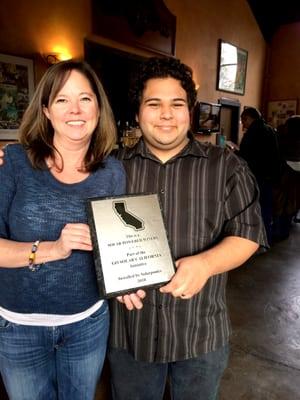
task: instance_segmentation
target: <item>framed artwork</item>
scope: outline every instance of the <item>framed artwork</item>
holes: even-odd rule
[[[287,119],[288,118],[293,115],[297,114],[297,99],[293,99],[289,100],[284,100],[270,101],[268,102],[267,117],[267,122],[275,128],[277,128],[285,123]]]
[[[244,95],[245,91],[246,76],[247,64],[248,52],[230,43],[220,40],[219,43],[219,56],[217,72],[217,90],[234,93],[240,95]]]
[[[17,139],[18,131],[23,114],[29,103],[33,95],[34,87],[33,61],[29,59],[2,54],[0,54],[0,140],[10,140]]]

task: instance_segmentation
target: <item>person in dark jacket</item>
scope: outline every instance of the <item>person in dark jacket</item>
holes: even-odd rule
[[[279,149],[277,133],[272,127],[266,124],[259,111],[253,107],[246,107],[241,114],[241,120],[245,132],[240,144],[239,156],[246,160],[257,181],[260,191],[260,203],[263,218],[269,243],[272,243],[272,225],[273,203],[273,185],[279,180],[281,168],[281,159]]]
[[[280,180],[274,189],[274,208],[273,213],[274,217],[273,226],[273,238],[275,241],[286,239],[289,235],[293,219],[296,222],[300,222],[297,216],[300,206],[300,115],[294,115],[289,117],[280,132],[279,137],[280,152],[283,160],[283,166]]]

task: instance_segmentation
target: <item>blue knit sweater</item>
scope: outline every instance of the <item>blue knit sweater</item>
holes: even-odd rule
[[[5,161],[4,166],[0,168],[0,237],[22,242],[47,241],[57,240],[65,223],[86,223],[87,219],[85,199],[89,197],[100,197],[117,195],[125,193],[125,174],[121,162],[109,156],[104,163],[105,167],[99,169],[80,183],[70,184],[64,184],[55,179],[48,169],[44,171],[33,169],[21,144],[8,145],[5,151]],[[11,311],[23,313],[42,313],[67,315],[84,311],[99,300],[92,253],[85,251],[73,250],[71,256],[64,260],[53,261],[43,264],[37,272],[31,272],[27,266],[19,268],[0,268],[0,305]]]

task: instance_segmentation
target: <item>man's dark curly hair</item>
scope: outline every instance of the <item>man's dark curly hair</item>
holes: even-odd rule
[[[138,113],[145,85],[148,80],[158,78],[166,78],[170,77],[180,81],[182,88],[186,91],[187,95],[188,107],[190,111],[193,109],[197,95],[195,85],[192,76],[192,69],[186,65],[180,62],[180,60],[173,58],[152,57],[143,63],[137,73],[134,80],[129,93],[129,97],[134,113]]]

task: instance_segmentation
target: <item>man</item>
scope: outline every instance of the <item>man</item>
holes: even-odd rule
[[[154,192],[159,193],[171,247],[176,263],[177,271],[170,282],[158,290],[138,291],[111,301],[111,326],[110,347],[108,355],[111,369],[113,400],[162,400],[167,378],[170,383],[171,396],[175,400],[212,400],[217,398],[220,380],[227,363],[230,326],[226,305],[225,292],[228,271],[243,264],[260,246],[266,244],[255,182],[245,162],[234,155],[231,151],[214,146],[207,146],[197,142],[189,132],[191,112],[196,99],[196,92],[191,69],[177,60],[170,58],[152,58],[142,66],[130,96],[133,102],[143,137],[134,148],[121,150],[117,156],[123,161],[127,174],[127,189],[129,193]]]
[[[255,182],[245,162],[227,150],[214,146],[207,146],[195,141],[190,133],[190,114],[196,99],[196,92],[190,68],[174,59],[153,58],[143,65],[131,94],[136,113],[136,118],[142,132],[142,139],[134,148],[120,151],[118,157],[123,160],[128,180],[127,189],[129,193],[150,192],[159,193],[171,246],[178,270],[170,282],[158,290],[147,290],[123,296],[111,302],[111,331],[109,357],[111,367],[113,398],[117,400],[162,400],[167,377],[170,382],[172,398],[176,400],[216,400],[220,381],[228,359],[229,320],[225,302],[225,290],[228,271],[242,264],[257,250],[258,246],[266,244]]]
[[[246,107],[241,114],[241,121],[245,132],[241,141],[239,155],[246,160],[251,170],[255,176],[260,190],[260,202],[263,219],[269,243],[271,244],[272,240],[273,193],[273,185],[279,180],[282,164],[279,149],[277,134],[272,127],[266,124],[258,110],[253,107]]]

